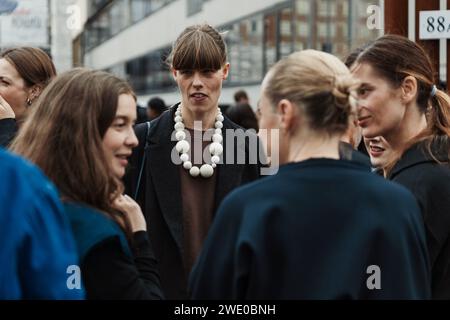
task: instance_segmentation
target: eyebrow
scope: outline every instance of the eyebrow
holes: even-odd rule
[[[113,119],[116,120],[122,120],[126,121],[130,120],[132,121],[136,121],[136,118],[131,118],[127,116],[123,115],[118,115]]]

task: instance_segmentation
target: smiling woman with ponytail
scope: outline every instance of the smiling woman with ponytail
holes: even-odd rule
[[[388,35],[380,38],[361,50],[351,68],[356,78],[361,81],[358,98],[358,119],[365,138],[383,136],[392,147],[394,152],[391,161],[384,169],[387,178],[406,186],[415,196],[421,208],[426,228],[430,262],[432,270],[432,293],[434,299],[450,299],[450,168],[449,164],[450,142],[450,96],[436,87],[433,68],[430,59],[420,46],[404,37]]]

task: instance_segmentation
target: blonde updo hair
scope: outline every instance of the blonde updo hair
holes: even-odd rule
[[[272,105],[276,106],[281,100],[286,99],[300,107],[305,115],[311,129],[317,131],[324,131],[330,134],[343,134],[348,126],[349,117],[355,109],[352,92],[357,86],[345,64],[336,57],[330,54],[314,50],[305,50],[292,54],[276,63],[269,72],[265,88],[265,92]]]

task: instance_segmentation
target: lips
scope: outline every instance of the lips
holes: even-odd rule
[[[116,157],[119,161],[121,165],[126,166],[128,165],[128,158],[132,155],[130,154],[118,154],[120,155],[116,155]]]
[[[385,149],[381,147],[372,145],[370,145],[369,150],[370,148],[370,153],[372,156],[373,157],[380,157],[384,153]]]
[[[368,120],[372,117],[370,116],[362,116],[364,117],[359,117],[358,120],[358,125],[362,127],[365,127],[363,126],[367,125]]]
[[[191,94],[190,97],[195,101],[199,102],[205,100],[208,96],[206,94],[197,92],[198,93]]]

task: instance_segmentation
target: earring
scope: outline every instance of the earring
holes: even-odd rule
[[[32,102],[32,100],[28,98],[26,100],[27,105],[30,106],[31,106]]]

